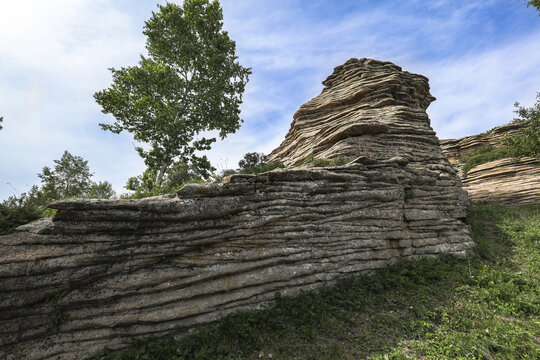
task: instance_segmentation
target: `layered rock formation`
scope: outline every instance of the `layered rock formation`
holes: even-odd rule
[[[377,160],[400,156],[412,159],[415,162],[431,162],[448,164],[440,150],[438,140],[429,123],[429,119],[425,110],[435,98],[430,95],[427,77],[402,71],[400,67],[388,62],[384,62],[368,59],[350,59],[344,64],[335,68],[333,73],[323,82],[324,88],[321,94],[304,104],[294,115],[291,127],[282,144],[267,157],[272,161],[281,161],[287,165],[298,164],[311,156],[326,159],[342,155],[348,157],[367,156]]]
[[[479,165],[464,174],[462,170],[461,158],[474,152],[482,146],[490,145],[496,148],[501,146],[501,141],[506,137],[512,137],[520,133],[521,124],[507,124],[493,129],[486,133],[455,139],[449,139],[441,140],[441,147],[444,154],[455,167],[462,180],[463,188],[467,191],[472,203],[484,203],[500,205],[515,206],[540,203],[540,162],[533,158],[523,158],[518,161],[511,158],[502,159]]]
[[[519,134],[522,126],[521,124],[507,124],[502,126],[496,127],[488,132],[456,139],[446,139],[440,140],[440,145],[444,154],[452,164],[459,166],[459,160],[464,156],[469,155],[479,149],[480,147],[488,145],[495,147],[499,147],[501,145],[501,141],[506,137],[511,137]]]
[[[226,184],[189,184],[174,195],[140,200],[70,200],[51,204],[58,211],[54,219],[44,219],[21,227],[17,233],[0,238],[0,359],[77,359],[101,353],[103,347],[122,348],[133,337],[181,334],[191,327],[210,322],[239,309],[256,308],[272,300],[276,291],[290,295],[327,284],[346,274],[369,272],[404,259],[435,257],[445,253],[463,255],[473,244],[464,220],[467,201],[455,171],[442,154],[425,111],[431,99],[426,78],[405,72],[393,64],[363,59],[352,59],[334,71],[325,84],[324,92],[299,110],[284,145],[272,153],[290,165],[310,156],[361,155],[343,167],[293,167],[255,175],[233,175]],[[316,146],[308,145],[311,135]]]
[[[470,199],[475,203],[483,203],[500,205],[517,206],[529,204],[540,204],[540,165],[537,159],[531,158],[523,158],[517,161],[511,158],[506,158],[479,165],[469,171],[463,179],[463,186],[468,192]]]

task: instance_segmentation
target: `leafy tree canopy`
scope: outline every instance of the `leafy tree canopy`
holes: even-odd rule
[[[89,169],[88,162],[81,157],[72,155],[66,150],[60,160],[54,160],[55,164],[53,170],[46,165],[38,175],[42,182],[42,186],[39,191],[45,202],[48,202],[61,199],[80,197],[101,198],[109,198],[115,195],[111,185],[108,181],[96,183],[91,180],[92,174]]]
[[[50,202],[66,198],[80,197],[95,198],[110,198],[115,196],[112,186],[108,181],[96,183],[90,179],[93,175],[90,171],[86,160],[78,156],[72,155],[66,150],[60,160],[54,160],[55,166],[51,168],[46,166],[38,176],[42,179],[42,186],[33,185],[28,193],[23,193],[18,196],[12,196],[0,203],[0,235],[11,233],[16,227],[45,216],[51,216],[56,212],[46,207]]]
[[[540,13],[540,0],[530,0],[529,2],[528,0],[527,7],[531,6],[536,7],[536,8]],[[540,17],[540,14],[539,15]]]
[[[249,168],[252,168],[260,166],[264,164],[266,160],[266,156],[262,153],[253,152],[249,152],[245,154],[243,159],[239,161],[238,165],[240,169],[241,170]]]
[[[525,156],[540,158],[540,91],[537,95],[537,102],[530,108],[521,107],[519,103],[515,103],[516,108],[515,112],[518,116],[514,119],[513,123],[523,123],[522,133],[514,137],[504,139],[503,143],[509,147],[513,156],[517,158]]]
[[[0,130],[4,129],[3,128],[1,124],[3,121],[3,117],[0,117]]]
[[[54,160],[55,165],[53,170],[46,165],[38,176],[41,180],[43,185],[42,190],[53,199],[71,198],[81,196],[89,191],[92,184],[90,178],[94,175],[91,174],[86,160],[78,156],[74,156],[67,151],[65,151],[60,160]]]
[[[147,36],[146,48],[149,56],[142,56],[137,66],[116,69],[112,68],[113,82],[109,88],[95,93],[95,98],[104,113],[113,115],[116,120],[114,124],[99,124],[103,129],[118,133],[125,130],[134,134],[134,139],[149,146],[136,148],[150,170],[156,173],[156,185],[161,186],[167,170],[175,163],[189,164],[193,169],[203,166],[212,169],[209,162],[197,156],[196,152],[210,149],[212,143],[217,140],[213,137],[200,137],[201,132],[216,130],[221,138],[236,131],[240,127],[239,107],[248,77],[251,71],[238,63],[235,53],[235,43],[222,28],[223,13],[218,1],[198,0],[185,0],[182,6],[170,3],[159,5],[159,9],[145,24],[143,33]]]

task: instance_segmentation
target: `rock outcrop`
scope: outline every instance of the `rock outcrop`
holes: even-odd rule
[[[540,163],[537,159],[525,157],[517,161],[511,158],[506,158],[485,163],[475,167],[464,174],[462,170],[461,158],[474,152],[482,146],[490,145],[496,148],[501,146],[501,141],[506,137],[513,137],[520,133],[521,124],[507,124],[493,129],[486,133],[455,139],[449,139],[441,140],[441,147],[443,152],[456,169],[461,178],[463,187],[468,193],[469,197],[473,203],[483,203],[500,205],[515,206],[540,203]]]
[[[388,62],[384,62],[368,59],[350,59],[344,64],[335,68],[334,72],[323,82],[324,88],[321,94],[304,104],[294,115],[291,127],[282,144],[267,157],[272,161],[280,161],[288,165],[298,164],[310,157],[328,159],[338,156],[354,157],[367,156],[376,160],[382,160],[397,156],[408,158],[415,162],[448,164],[440,150],[438,139],[430,126],[430,122],[425,110],[435,98],[430,95],[427,77],[403,71],[400,67]]]
[[[499,205],[516,206],[531,204],[540,204],[540,165],[537,159],[531,158],[523,158],[517,161],[511,158],[506,158],[479,165],[469,171],[463,180],[463,187],[468,191],[471,201],[475,203],[483,203]]]
[[[363,59],[351,59],[326,80],[323,93],[300,109],[284,145],[273,152],[273,157],[292,165],[309,156],[361,155],[347,165],[332,167],[292,167],[254,175],[232,175],[227,183],[187,185],[174,195],[138,200],[68,200],[51,204],[58,211],[53,220],[45,219],[23,226],[14,234],[0,238],[0,359],[77,359],[98,354],[107,346],[113,349],[123,348],[132,337],[185,334],[186,329],[210,322],[239,309],[256,308],[272,300],[276,292],[291,295],[326,284],[348,274],[369,272],[404,259],[417,259],[445,254],[463,255],[473,244],[464,221],[468,201],[454,169],[443,156],[424,110],[432,99],[425,77],[404,72],[393,64]],[[315,146],[309,145],[311,135]]]
[[[501,145],[501,141],[506,137],[512,137],[520,133],[521,124],[507,124],[502,126],[496,127],[488,132],[456,139],[446,139],[440,140],[440,145],[444,154],[452,164],[459,166],[459,160],[464,156],[469,155],[479,149],[480,147],[488,145],[495,147],[499,147]]]

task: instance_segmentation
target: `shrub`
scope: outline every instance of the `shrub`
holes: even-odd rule
[[[351,158],[343,156],[338,156],[331,159],[327,159],[317,158],[312,155],[305,160],[301,163],[300,163],[296,166],[308,165],[306,164],[311,164],[315,167],[326,167],[341,166],[346,164],[350,162]]]
[[[240,171],[241,174],[256,174],[274,170],[274,169],[281,168],[285,168],[284,164],[280,162],[272,162],[268,163],[264,163],[258,166],[251,167],[242,169]]]
[[[249,152],[245,154],[243,159],[239,161],[238,165],[240,170],[259,167],[264,165],[266,161],[266,157],[263,153]]]
[[[464,164],[462,169],[465,175],[469,170],[481,164],[507,157],[511,157],[512,152],[507,146],[503,146],[499,148],[495,148],[490,145],[484,145],[479,148],[474,152],[461,158],[460,162]]]
[[[43,207],[29,201],[28,196],[23,193],[20,197],[12,196],[0,203],[0,235],[5,235],[13,232],[16,227],[38,219],[44,216],[44,212]]]
[[[514,137],[504,139],[503,144],[507,147],[514,158],[519,158],[527,156],[531,157],[540,158],[540,92],[537,95],[537,100],[534,106],[530,108],[521,107],[516,101],[515,106],[517,109],[514,112],[519,116],[512,122],[524,125],[520,134]]]

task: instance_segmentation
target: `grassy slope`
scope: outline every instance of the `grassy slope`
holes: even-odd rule
[[[224,319],[217,325],[204,327],[194,334],[177,341],[169,339],[137,341],[124,353],[109,355],[103,359],[395,359],[539,359],[540,353],[540,206],[513,208],[478,206],[471,209],[469,219],[475,239],[478,243],[475,253],[464,259],[450,257],[416,262],[407,262],[377,272],[374,276],[350,278],[322,291],[305,293],[294,299],[277,297],[276,305],[263,311],[244,312]]]

